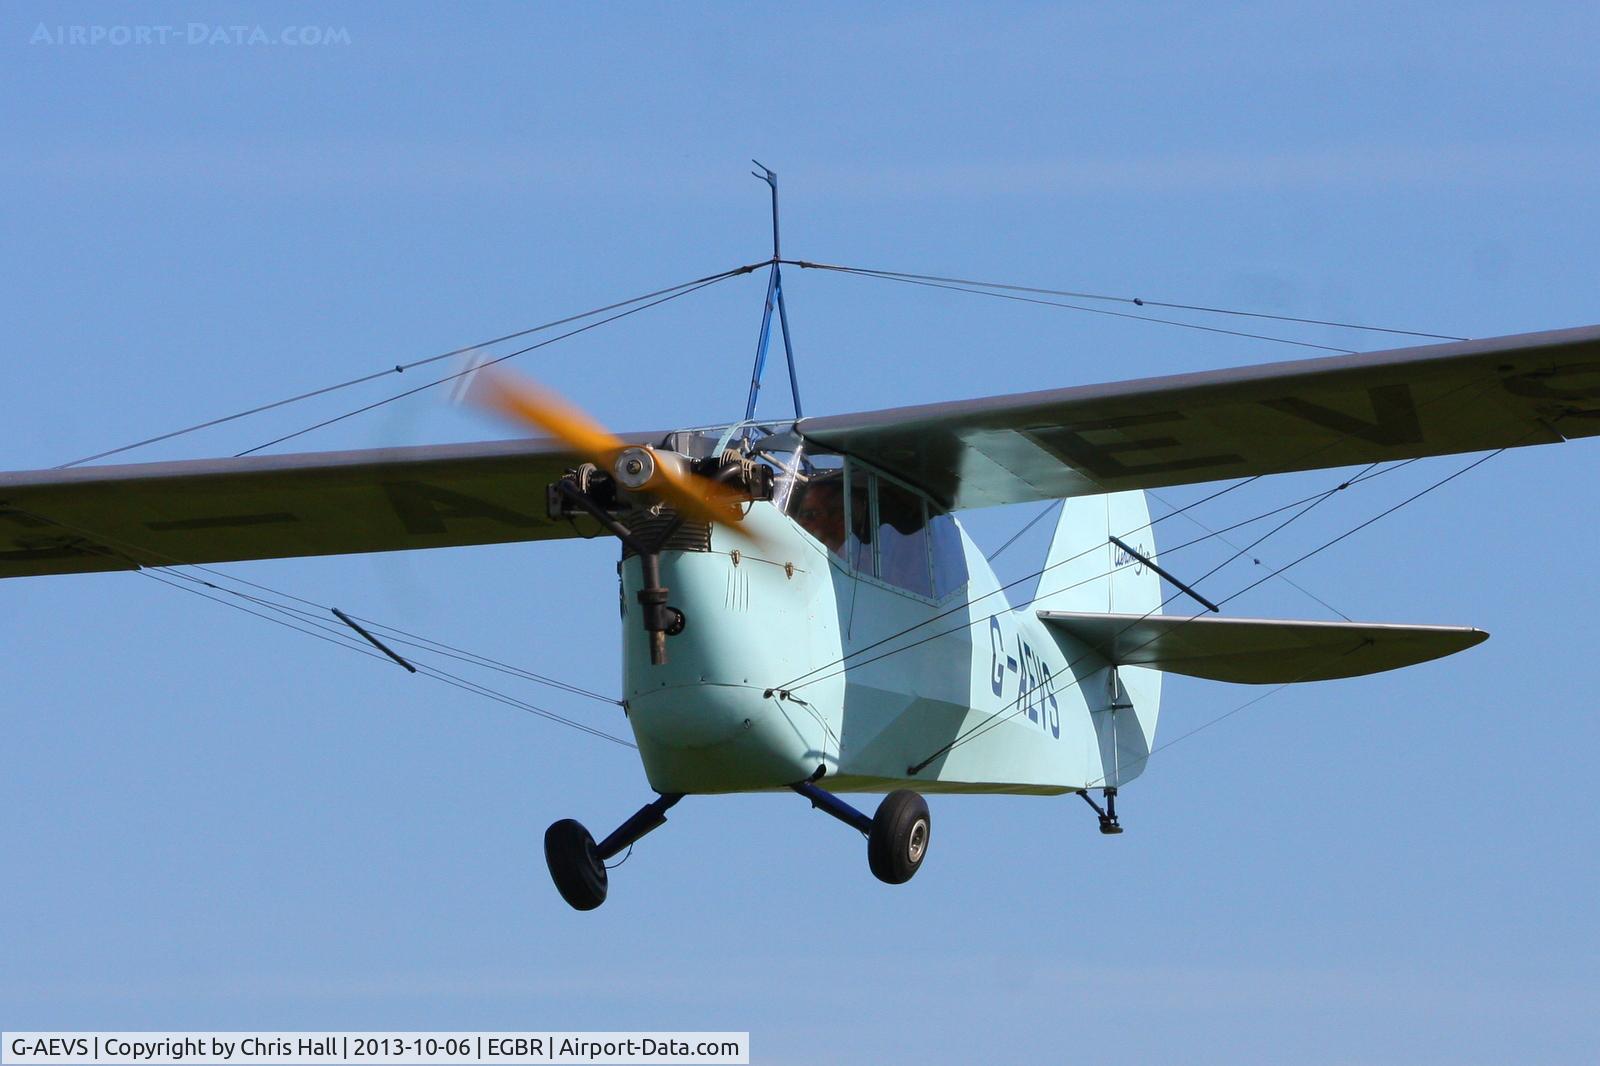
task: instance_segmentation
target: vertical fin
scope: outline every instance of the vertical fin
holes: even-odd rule
[[[1110,537],[1116,536],[1148,558],[1157,562],[1156,546],[1144,493],[1138,490],[1065,500],[1032,607],[1037,610],[1147,614],[1161,614],[1162,588],[1160,577],[1133,556],[1112,544]],[[1106,668],[1101,678],[1084,684],[1099,739],[1106,786],[1116,787],[1140,775],[1153,746],[1160,702],[1161,672],[1143,667]],[[1086,654],[1081,646],[1063,647],[1070,659]]]

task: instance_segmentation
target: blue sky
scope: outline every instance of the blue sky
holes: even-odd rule
[[[1478,624],[1494,637],[1468,654],[1401,673],[1287,690],[1162,753],[1121,799],[1127,834],[1104,839],[1075,799],[939,798],[927,868],[899,890],[871,880],[859,841],[791,796],[690,799],[628,860],[601,912],[573,914],[547,885],[538,840],[555,817],[610,827],[649,796],[632,754],[123,573],[0,585],[5,774],[0,776],[0,1024],[9,1029],[748,1029],[760,1063],[1092,1059],[1323,1063],[1591,1062],[1600,993],[1594,762],[1595,445],[1576,444],[1506,454],[1293,571],[1296,582],[1358,619]],[[1592,64],[1600,18],[1580,5],[1072,6],[693,7],[149,5],[139,24],[344,28],[349,42],[322,46],[29,44],[39,26],[128,24],[123,8],[11,3],[0,20],[0,291],[8,348],[0,468],[33,469],[765,256],[766,191],[745,173],[753,155],[781,173],[786,252],[806,258],[1481,336],[1596,322],[1600,105]],[[1302,349],[796,270],[786,278],[807,411],[837,412],[1290,358]],[[619,680],[611,545],[567,543],[237,565],[228,572],[610,692]],[[532,354],[524,366],[626,431],[728,420],[740,413],[760,309],[761,281],[745,277]],[[482,439],[501,427],[424,395],[301,439],[307,449]],[[1280,564],[1459,467],[1458,457],[1417,464],[1331,503],[1258,553]],[[399,389],[387,382],[134,454],[149,459],[231,453]],[[1165,691],[1163,739],[1185,734],[1258,693],[1177,679]],[[1328,474],[1276,478],[1195,513],[1217,526],[1328,486]],[[1245,615],[1327,617],[1324,607],[1273,581],[1237,602]],[[969,515],[973,536],[994,549],[1034,513],[1024,507]],[[1037,528],[999,560],[1005,578],[1039,566],[1048,534]],[[500,679],[496,684],[572,716],[606,712]],[[1360,334],[1300,330],[1304,341],[1371,346]],[[1214,578],[1223,595],[1255,577],[1237,565]]]

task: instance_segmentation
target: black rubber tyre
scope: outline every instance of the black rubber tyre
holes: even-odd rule
[[[878,879],[888,884],[900,884],[910,880],[919,868],[926,854],[931,832],[931,819],[926,801],[918,793],[908,790],[897,790],[887,795],[876,810],[868,840],[868,857],[871,870]]]
[[[583,824],[571,819],[565,819],[554,823],[547,829],[544,840],[545,855],[551,878],[564,900],[575,909],[582,911],[595,909],[606,900],[608,889],[607,869],[595,853],[595,842]]]

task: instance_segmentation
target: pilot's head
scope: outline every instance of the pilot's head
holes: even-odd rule
[[[806,530],[831,549],[837,551],[843,544],[845,537],[843,487],[842,477],[836,476],[815,478],[806,483],[798,498],[798,506],[792,515]]]

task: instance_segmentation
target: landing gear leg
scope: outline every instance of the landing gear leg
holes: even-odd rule
[[[871,818],[837,796],[817,787],[812,781],[791,784],[792,789],[812,802],[812,806],[867,835],[869,867],[878,879],[889,884],[900,884],[910,880],[920,867],[930,841],[931,819],[926,801],[917,793],[909,790],[897,790],[887,795]]]
[[[1107,805],[1103,808],[1092,799],[1087,790],[1080,790],[1078,793],[1094,810],[1098,816],[1100,832],[1105,835],[1113,835],[1120,834],[1124,831],[1118,819],[1115,802],[1117,789],[1113,787],[1102,789]]]
[[[591,910],[601,905],[608,896],[608,878],[605,862],[666,822],[665,812],[681,799],[683,795],[668,793],[642,808],[597,845],[583,824],[570,818],[553,823],[546,831],[544,842],[545,857],[553,882],[565,901],[576,910]]]

